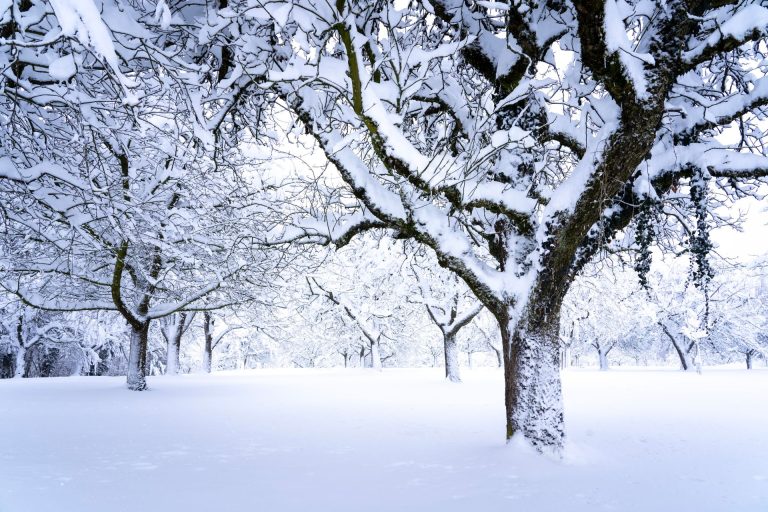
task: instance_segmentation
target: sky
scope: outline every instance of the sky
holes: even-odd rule
[[[735,258],[745,262],[764,255],[768,254],[768,206],[765,201],[759,201],[753,198],[746,198],[737,202],[733,207],[746,216],[742,231],[740,232],[728,227],[716,229],[711,234],[713,240],[717,245],[717,251],[722,255],[729,258]]]

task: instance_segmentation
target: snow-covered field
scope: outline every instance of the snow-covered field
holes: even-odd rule
[[[768,511],[768,370],[710,370],[701,375],[670,371],[568,371],[563,374],[569,449],[563,461],[550,460],[503,441],[502,377],[497,370],[465,371],[465,383],[456,386],[443,381],[439,369],[373,372],[356,370],[265,370],[246,373],[150,378],[151,392],[127,392],[123,378],[73,378],[0,381],[0,512],[179,511],[470,511],[570,511]]]

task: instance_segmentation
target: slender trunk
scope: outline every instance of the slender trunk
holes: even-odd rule
[[[444,346],[445,368],[445,375],[448,380],[456,383],[461,382],[458,357],[458,347],[454,336],[450,334],[444,334]]]
[[[497,363],[497,367],[501,368],[503,365],[503,363],[502,350],[497,349],[494,345],[489,345],[493,351],[496,357]]]
[[[359,355],[359,367],[364,369],[365,365],[365,348],[361,347]]]
[[[25,359],[27,348],[21,343],[20,343],[17,350],[15,359],[14,378],[23,378],[25,373]]]
[[[753,353],[752,351],[748,351],[747,353],[746,351],[746,365],[748,370],[751,370],[753,365]]]
[[[371,342],[371,364],[373,369],[380,371],[382,370],[382,362],[380,352],[380,344],[379,339],[375,339],[377,340]]]
[[[16,328],[16,338],[18,348],[16,355],[14,373],[14,378],[23,378],[25,373],[25,358],[27,350],[27,346],[25,345],[24,334],[24,315],[22,314],[18,316]]]
[[[560,350],[558,333],[559,311],[548,310],[548,314],[530,314],[543,307],[542,303],[535,306],[529,306],[528,318],[523,318],[516,326],[506,311],[496,315],[501,331],[504,356],[505,398],[508,440],[517,434],[521,435],[538,450],[560,452],[564,442],[564,423],[559,360]]]
[[[149,321],[139,327],[133,326],[130,327],[130,348],[128,360],[127,377],[127,385],[130,390],[141,391],[147,389],[146,378],[146,369]]]
[[[670,340],[679,358],[682,368],[685,372],[693,368],[688,358],[688,354],[680,345],[676,339],[669,330],[666,325],[659,321],[659,324],[664,332]]]
[[[212,315],[208,312],[204,312],[204,335],[203,366],[203,371],[206,373],[211,373],[212,369],[213,332],[212,325]]]

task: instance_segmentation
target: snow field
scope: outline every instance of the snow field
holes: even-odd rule
[[[407,369],[378,372],[362,370],[272,370],[149,378],[150,392],[128,392],[123,378],[83,377],[0,381],[0,512],[181,511],[454,511],[665,511],[768,511],[768,370],[706,370],[702,375],[666,370],[565,371],[563,375],[568,442],[562,462],[534,454],[524,445],[504,443],[503,385],[501,372],[493,369],[464,370],[464,384],[445,383],[441,369]]]

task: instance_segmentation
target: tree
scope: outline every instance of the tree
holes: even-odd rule
[[[461,382],[458,357],[457,336],[460,330],[469,324],[483,309],[482,303],[477,302],[466,287],[462,287],[456,275],[446,275],[442,272],[437,275],[429,261],[425,266],[424,258],[413,257],[417,259],[411,259],[411,270],[417,281],[420,297],[429,317],[442,334],[445,372],[446,379],[452,382]],[[469,302],[469,305],[461,307],[462,302]]]
[[[638,284],[636,274],[628,269],[613,264],[604,266],[590,265],[572,284],[564,302],[562,324],[568,331],[564,337],[569,345],[585,345],[594,350],[600,370],[609,370],[609,355],[613,350],[628,352],[647,349],[646,343],[638,343],[639,339],[648,336],[649,326],[653,325],[655,310],[647,301],[647,292]],[[637,336],[632,335],[637,332],[641,333]]]
[[[108,308],[120,311],[133,327],[131,388],[144,387],[141,371],[147,322],[199,302],[205,293],[166,295],[179,308],[157,308],[155,279],[168,267],[151,264],[170,244],[160,243],[161,223],[184,203],[170,201],[174,187],[184,188],[185,180],[173,180],[157,198],[140,194],[143,175],[155,178],[164,165],[177,172],[207,165],[217,169],[229,149],[246,146],[247,127],[257,131],[267,115],[289,108],[291,137],[300,144],[305,131],[339,175],[305,191],[326,196],[320,209],[288,190],[293,214],[263,238],[344,245],[363,232],[378,229],[431,248],[439,264],[457,274],[498,321],[504,359],[507,439],[519,433],[539,450],[560,451],[565,440],[559,370],[559,336],[562,301],[582,267],[619,236],[632,233],[643,256],[638,263],[642,274],[649,265],[654,222],[680,222],[687,234],[695,284],[707,295],[711,273],[709,227],[731,199],[756,194],[755,180],[768,176],[761,124],[768,96],[764,68],[767,9],[755,1],[727,2],[582,0],[508,3],[437,0],[397,3],[374,0],[274,0],[262,6],[243,0],[149,6],[104,0],[99,9],[90,1],[28,2],[7,6],[2,19],[4,76],[1,115],[9,153],[0,175],[23,187],[46,181],[35,192],[74,190],[88,199],[63,205],[70,213],[78,205],[98,204],[112,215],[92,217],[129,220],[108,228],[111,277],[70,271],[102,288],[138,267],[133,312],[116,286]],[[69,233],[43,233],[42,240],[61,241],[82,229],[78,217],[50,213],[63,207],[47,194],[44,221],[69,219]],[[41,202],[34,194],[13,196],[14,222],[26,229],[41,219],[23,218],[24,201]],[[148,232],[127,229],[147,210],[154,213]],[[182,123],[168,134],[154,122],[155,109],[170,114],[161,125]],[[93,140],[84,156],[67,148],[71,140]],[[91,186],[89,169],[113,177]],[[143,266],[124,260],[143,253]]]
[[[39,349],[43,351],[42,357],[46,356],[44,352],[49,349],[74,348],[80,359],[79,367],[83,365],[84,358],[79,346],[76,341],[78,333],[76,328],[59,315],[41,311],[17,303],[7,305],[0,310],[0,332],[7,341],[9,347],[15,354],[15,360],[13,366],[13,378],[20,378],[30,376],[29,366],[30,350]],[[49,376],[46,372],[41,376]]]
[[[755,192],[743,182],[768,175],[757,124],[768,96],[764,73],[754,65],[763,58],[766,8],[754,3],[644,2],[640,4],[594,1],[477,4],[450,0],[410,3],[400,11],[390,2],[340,0],[334,3],[274,2],[248,12],[252,19],[268,19],[269,37],[256,30],[241,33],[233,42],[238,62],[251,62],[250,73],[273,85],[335,168],[360,207],[331,210],[321,222],[299,223],[282,238],[344,243],[357,234],[377,227],[434,249],[439,263],[459,275],[499,323],[505,358],[507,438],[519,433],[540,450],[561,450],[564,434],[559,368],[559,318],[563,299],[579,270],[647,205],[689,183],[692,192],[684,205],[698,220],[690,239],[702,276],[706,275],[708,191],[718,188],[734,196]],[[717,136],[731,124],[738,135],[736,143],[724,143]],[[264,59],[251,51],[255,47],[264,49]]]
[[[370,356],[371,368],[382,370],[384,359],[395,358],[413,344],[416,330],[409,330],[404,327],[408,322],[421,317],[415,311],[421,312],[421,304],[416,305],[406,300],[414,286],[412,276],[408,273],[404,254],[401,245],[396,242],[361,237],[355,244],[342,251],[333,253],[324,264],[323,272],[306,278],[310,296],[322,297],[340,311],[346,318],[352,322],[365,340],[365,352]]]
[[[166,343],[166,368],[165,373],[169,375],[175,375],[179,373],[180,362],[181,341],[182,337],[191,325],[195,317],[195,312],[190,313],[183,311],[177,314],[165,317],[161,322],[161,333]]]
[[[203,322],[204,340],[203,349],[202,368],[205,373],[211,373],[212,369],[213,351],[218,347],[228,334],[236,330],[244,328],[243,326],[235,325],[226,326],[217,333],[215,333],[216,327],[216,319],[214,315],[211,311],[203,311]]]

